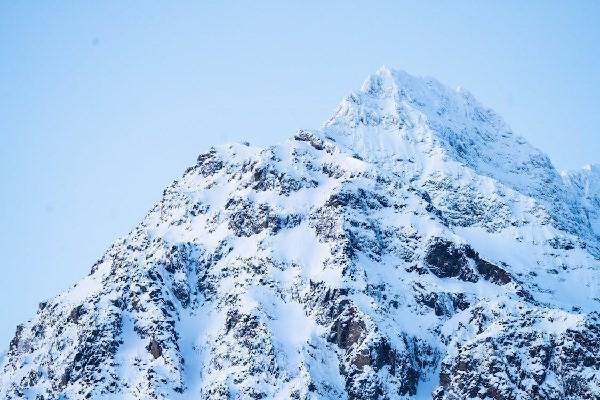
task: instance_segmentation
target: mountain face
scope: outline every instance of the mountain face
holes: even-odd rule
[[[492,111],[480,105],[468,92],[451,90],[437,82],[382,68],[345,99],[320,131],[302,130],[284,144],[263,148],[235,143],[211,149],[165,190],[161,199],[126,237],[114,243],[79,284],[43,304],[31,320],[19,326],[0,365],[0,398],[57,399],[419,399],[600,399],[600,174],[597,166],[571,173],[558,174],[548,157],[517,135]]]
[[[587,165],[579,171],[573,172],[562,172],[561,174],[565,182],[576,195],[579,199],[583,199],[584,210],[588,217],[593,231],[600,236],[600,165]]]

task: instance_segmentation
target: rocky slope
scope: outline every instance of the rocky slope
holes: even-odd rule
[[[40,306],[37,315],[18,328],[0,365],[0,397],[40,399],[393,399],[416,398],[455,399],[600,399],[600,263],[598,171],[558,174],[547,157],[516,134],[492,111],[481,106],[468,92],[451,90],[435,81],[384,68],[367,79],[361,89],[346,97],[320,131],[300,131],[284,144],[262,149],[236,143],[211,149],[164,191],[162,199],[126,237],[115,242],[80,283]]]

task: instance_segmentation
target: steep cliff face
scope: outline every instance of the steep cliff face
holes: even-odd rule
[[[576,195],[580,199],[582,199],[584,208],[591,225],[591,227],[596,236],[600,236],[600,165],[598,164],[584,166],[580,171],[570,171],[561,173],[563,179],[565,183]]]
[[[92,268],[90,275],[59,296],[41,304],[36,316],[19,326],[0,365],[0,398],[63,399],[97,398],[216,399],[397,399],[408,398],[591,399],[600,398],[600,274],[597,197],[588,178],[575,174],[560,176],[546,156],[513,132],[496,114],[478,104],[468,92],[450,90],[439,83],[383,68],[347,97],[320,131],[300,131],[284,144],[262,149],[236,143],[211,149],[164,191],[162,199],[135,229],[112,246]]]

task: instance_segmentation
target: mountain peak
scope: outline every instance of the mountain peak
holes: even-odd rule
[[[523,183],[523,168],[529,169],[533,166],[555,175],[552,179],[557,181],[558,175],[545,155],[527,143],[525,139],[515,134],[501,118],[490,109],[484,107],[465,89],[453,90],[434,79],[418,77],[387,67],[383,67],[366,79],[359,90],[352,92],[344,98],[323,128],[325,134],[338,138],[340,142],[355,150],[363,157],[372,161],[385,163],[395,159],[417,158],[424,169],[432,159],[449,160],[468,165],[478,173],[488,175],[524,189],[530,182]]]
[[[555,169],[547,155],[531,145],[521,136],[517,134],[492,110],[480,104],[470,92],[463,88],[452,89],[432,78],[419,77],[384,66],[365,80],[358,91],[351,92],[338,106],[333,115],[322,127],[323,133],[352,150],[363,159],[376,163],[382,167],[402,173],[415,179],[427,180],[432,174],[452,175],[466,165],[474,174],[485,176],[525,195],[534,197],[549,207],[555,219],[567,229],[576,230],[587,224],[580,208],[571,206],[575,201],[565,188],[559,172]]]
[[[452,103],[456,111],[462,111],[468,115],[468,108],[483,108],[469,91],[460,86],[454,90],[439,82],[436,78],[413,75],[404,70],[391,68],[384,65],[373,74],[369,75],[361,85],[360,92],[365,93],[373,97],[392,98],[398,101],[404,101],[421,107],[426,106],[432,110],[439,111],[448,103]]]
[[[381,87],[387,86],[393,90],[397,87],[397,78],[400,74],[404,74],[409,75],[403,71],[396,71],[386,66],[382,66],[382,67],[375,72],[375,73],[368,76],[363,83],[359,91],[365,92],[369,92],[373,94],[377,93],[381,93]]]
[[[581,169],[585,169],[584,170],[594,174],[596,175],[600,175],[600,164],[587,164]]]
[[[351,135],[353,130],[376,127],[379,131],[386,130],[407,131],[411,129],[427,127],[434,130],[439,127],[437,135],[440,139],[445,135],[449,134],[448,130],[459,131],[462,136],[481,134],[479,130],[484,129],[488,140],[496,139],[496,136],[511,137],[515,136],[507,125],[492,110],[482,107],[469,92],[461,88],[453,90],[434,79],[414,76],[404,71],[391,69],[385,65],[365,80],[358,91],[351,92],[339,105],[333,115],[323,126],[331,133],[337,132],[342,135]],[[526,142],[521,138],[516,139],[520,142]]]
[[[510,131],[493,112],[482,107],[465,92],[449,89],[437,82],[382,67],[345,100],[320,132],[300,131],[285,143],[262,149],[244,144],[218,146],[205,153],[164,191],[161,199],[126,237],[117,241],[92,267],[89,275],[65,292],[41,304],[34,318],[18,326],[6,354],[0,357],[0,399],[100,399],[133,398],[225,400],[262,399],[332,400],[497,398],[588,399],[600,397],[599,261],[588,224],[596,203],[563,183],[546,157]],[[586,188],[585,180],[576,180],[575,188]]]

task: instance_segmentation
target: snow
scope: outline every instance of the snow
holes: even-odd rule
[[[331,256],[331,248],[325,243],[321,242],[306,222],[293,228],[285,229],[272,239],[265,243],[265,247],[270,249],[274,257],[299,265],[306,279],[326,282],[329,287],[340,287],[341,283],[340,271],[328,269],[323,269],[323,265],[326,259]]]
[[[429,398],[440,384],[441,360],[452,362],[472,349],[471,360],[484,362],[488,340],[514,340],[516,331],[533,336],[537,345],[565,337],[569,331],[584,330],[591,313],[600,311],[600,166],[590,165],[579,171],[558,173],[546,156],[515,133],[492,111],[482,106],[464,89],[453,90],[430,78],[422,78],[384,67],[368,78],[359,90],[346,97],[320,131],[301,131],[295,138],[265,149],[241,144],[218,145],[167,189],[162,199],[127,237],[110,248],[91,274],[47,304],[24,328],[16,349],[0,357],[0,396],[11,398],[13,389],[38,368],[45,377],[23,392],[79,396],[80,380],[52,393],[79,352],[118,340],[118,350],[98,363],[87,389],[96,398],[247,398],[252,393],[274,399],[301,398],[347,398],[350,385],[376,384],[392,398],[402,398],[394,389],[403,382],[388,365],[369,364],[382,343],[390,345],[403,368],[413,359],[418,377],[416,398]],[[486,261],[510,275],[510,283],[495,283],[479,274],[474,281],[433,274],[426,260],[431,240],[438,238],[473,249]],[[545,388],[561,388],[563,377],[533,361],[522,363],[526,373],[546,372]],[[587,368],[576,373],[590,378],[589,387],[599,393],[597,372]],[[159,340],[162,352],[156,359],[146,350],[150,340]],[[505,350],[527,360],[527,344]],[[464,268],[477,271],[474,258],[469,258]],[[336,340],[345,335],[355,341],[344,346]],[[526,376],[521,385],[531,390],[534,380]],[[510,378],[500,375],[490,378],[500,385]],[[351,321],[351,332],[335,331]],[[243,214],[232,201],[243,200]],[[98,342],[84,342],[90,336]]]

